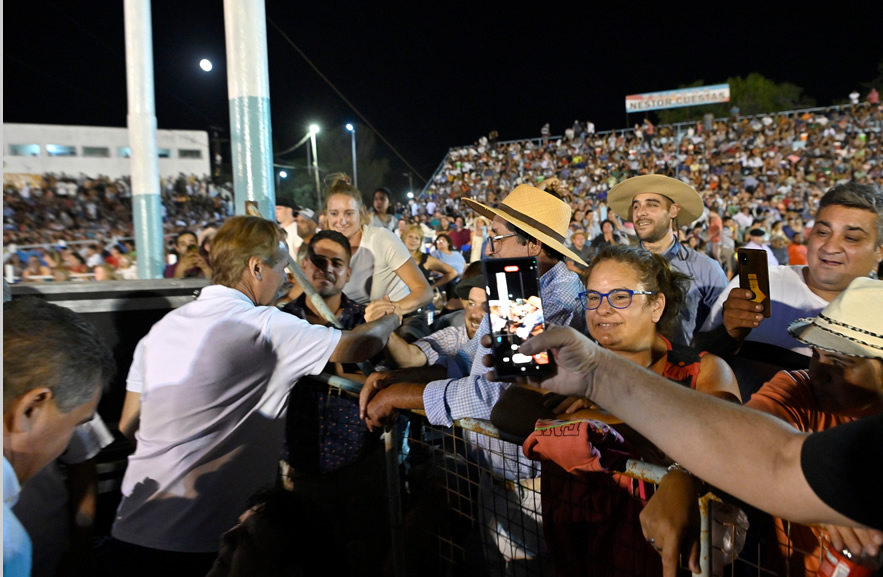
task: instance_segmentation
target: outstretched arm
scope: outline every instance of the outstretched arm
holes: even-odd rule
[[[587,338],[570,328],[553,327],[528,341],[520,349],[524,355],[551,349],[557,363],[557,374],[542,385],[563,394],[586,396],[617,416],[653,442],[668,455],[702,479],[774,515],[800,522],[827,522],[854,526],[859,525],[827,505],[812,490],[801,469],[801,451],[807,436],[775,418],[708,395],[687,389],[598,347]]]
[[[364,361],[379,353],[384,347],[390,335],[401,323],[401,317],[394,314],[384,316],[377,320],[360,325],[349,331],[342,331],[341,337],[329,360],[333,362],[350,363]]]

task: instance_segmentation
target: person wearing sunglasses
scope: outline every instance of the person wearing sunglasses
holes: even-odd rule
[[[654,489],[623,475],[591,472],[568,473],[569,464],[542,460],[543,485],[542,500],[545,538],[558,574],[619,575],[634,570],[643,575],[662,575],[662,564],[653,544],[645,541],[641,528],[642,522],[658,524],[661,516],[685,531],[698,531],[698,515],[688,516],[685,503],[695,502],[700,486],[698,480],[675,467],[666,475],[653,498]],[[584,311],[589,334],[598,344],[616,354],[684,386],[738,403],[740,399],[738,385],[731,369],[721,358],[672,343],[672,335],[677,334],[689,284],[687,276],[673,269],[663,257],[642,249],[616,245],[604,245],[586,268],[586,289],[577,296]],[[558,419],[574,419],[585,416],[610,422],[625,438],[635,453],[658,464],[668,464],[668,460],[652,446],[608,413],[601,413],[585,399],[571,397],[557,405]],[[515,404],[520,391],[509,389],[495,408],[495,413],[523,413],[524,409],[508,404],[510,397]],[[690,567],[698,571],[698,549]],[[688,563],[689,551],[683,561]]]

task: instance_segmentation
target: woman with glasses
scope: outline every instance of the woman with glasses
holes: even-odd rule
[[[700,482],[674,465],[654,494],[654,486],[617,474],[577,472],[569,473],[555,461],[543,460],[542,498],[545,539],[559,575],[579,574],[612,577],[620,575],[662,575],[662,564],[653,544],[645,540],[641,523],[671,523],[685,533],[699,530],[697,501]],[[577,296],[586,314],[588,333],[603,347],[675,382],[732,401],[739,402],[739,389],[733,372],[721,358],[671,343],[670,336],[676,333],[680,311],[684,305],[688,279],[684,274],[672,269],[664,258],[642,249],[613,244],[602,246],[585,271],[586,289]],[[558,405],[558,419],[594,418],[612,423],[634,453],[658,464],[666,464],[664,456],[611,415],[599,411],[585,399],[570,398]],[[685,551],[684,564],[688,562],[689,551]],[[695,572],[699,571],[697,550]]]

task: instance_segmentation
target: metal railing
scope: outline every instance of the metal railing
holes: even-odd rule
[[[460,419],[450,428],[431,425],[421,411],[403,411],[395,425],[387,427],[384,436],[390,539],[389,563],[395,575],[523,575],[527,577],[553,575],[556,543],[546,544],[542,490],[547,490],[545,477],[541,491],[540,478],[520,478],[511,472],[520,470],[514,462],[500,475],[500,460],[513,460],[515,452],[495,450],[505,443],[494,424],[481,419]],[[790,575],[813,575],[820,559],[818,531],[774,519],[732,499],[709,492],[699,497],[701,576]],[[643,576],[662,571],[660,557],[645,542],[636,516],[667,472],[666,468],[630,458],[620,473],[582,473],[591,485],[600,479],[616,504],[587,525],[621,524],[624,517],[630,517],[628,531],[617,533],[607,549],[596,552],[592,563],[615,557],[609,574]],[[362,384],[335,376],[321,375],[317,378],[329,385],[329,394],[339,394],[335,388],[357,396]],[[740,507],[744,507],[758,524],[745,542],[748,524]],[[565,507],[589,509],[600,502],[564,502]],[[544,475],[554,476],[554,467],[545,465]],[[620,510],[623,502],[632,499],[635,503]],[[579,475],[563,474],[566,479],[579,479]],[[558,491],[547,494],[558,500]],[[625,486],[632,482],[632,494]],[[799,538],[792,542],[792,532]]]

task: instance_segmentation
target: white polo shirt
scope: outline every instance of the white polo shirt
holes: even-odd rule
[[[127,380],[127,390],[141,393],[141,412],[135,453],[130,458],[121,489],[123,495],[112,532],[115,538],[141,546],[170,551],[191,552],[217,552],[221,534],[234,525],[253,492],[273,485],[284,431],[284,416],[289,390],[304,375],[321,373],[342,336],[337,329],[313,325],[270,306],[256,306],[240,291],[214,284],[204,289],[197,300],[165,315],[138,344]]]

